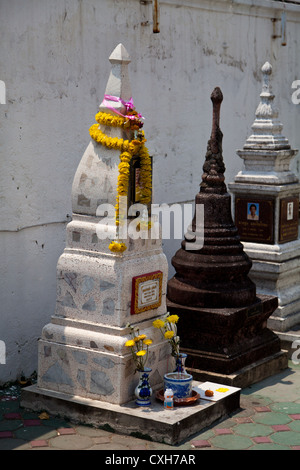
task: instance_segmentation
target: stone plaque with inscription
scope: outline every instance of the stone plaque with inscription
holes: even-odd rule
[[[251,197],[250,198],[240,197],[237,196],[235,200],[235,223],[238,229],[242,241],[271,244],[274,243],[274,199],[259,199]]]
[[[159,271],[154,272],[133,277],[132,284],[131,314],[137,314],[145,311],[151,309],[157,308],[161,305],[162,287],[162,279],[163,273]]]
[[[298,197],[288,197],[280,200],[280,211],[279,234],[279,243],[297,240],[298,236],[299,212],[299,201]]]

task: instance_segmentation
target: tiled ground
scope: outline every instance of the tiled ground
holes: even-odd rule
[[[0,450],[123,450],[183,450],[187,451],[206,450],[300,450],[300,366],[290,363],[288,369],[279,374],[243,390],[241,394],[241,408],[236,412],[222,421],[216,422],[209,428],[192,437],[185,442],[178,446],[171,446],[143,440],[133,436],[122,436],[103,429],[95,429],[88,426],[78,426],[64,420],[50,417],[42,413],[38,414],[27,411],[19,407],[19,389],[15,387],[0,391]]]
[[[263,397],[254,395],[247,398],[242,393],[241,404],[243,410],[201,434],[200,438],[191,442],[191,446],[214,449],[241,450],[245,449],[254,450],[300,450],[300,403],[290,402],[275,403],[267,400]]]

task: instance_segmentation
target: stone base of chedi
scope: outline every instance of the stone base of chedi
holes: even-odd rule
[[[145,270],[145,264],[149,273],[159,270],[164,273],[167,271],[167,262],[163,254],[159,239],[154,246],[149,239],[145,245],[139,240],[130,244],[128,253],[121,255],[97,252],[85,253],[79,246],[75,249],[74,242],[65,249],[58,262],[58,293],[55,312],[49,323],[43,329],[38,348],[39,354],[38,385],[41,389],[50,390],[111,403],[122,404],[131,400],[138,381],[131,355],[124,344],[130,337],[130,329],[125,325],[129,322],[138,327],[142,333],[153,339],[154,346],[150,348],[149,366],[152,368],[151,383],[154,389],[162,385],[164,375],[167,371],[165,357],[168,353],[168,346],[152,328],[153,311],[147,311],[138,315],[131,315],[131,292],[132,278]],[[166,313],[165,298],[166,287],[163,279],[161,305],[156,311],[161,315]],[[72,228],[82,226],[83,231],[85,226],[74,219],[68,229],[68,239],[72,238]],[[95,222],[86,221],[86,229],[90,230],[94,227]],[[100,243],[104,251],[104,242]],[[144,249],[148,250],[145,257]]]
[[[188,354],[186,364],[189,371],[200,380],[216,378],[223,383],[241,386],[246,386],[276,372],[287,366],[287,355],[281,351],[279,337],[267,328],[267,320],[277,307],[277,297],[256,295],[256,285],[248,277],[252,262],[244,251],[231,214],[231,198],[227,191],[224,175],[225,169],[222,154],[222,133],[219,127],[220,106],[223,98],[220,89],[216,87],[211,97],[213,104],[213,121],[211,139],[209,140],[200,191],[196,196],[196,205],[204,204],[204,227],[200,227],[195,217],[181,247],[171,261],[177,273],[168,283],[167,292],[167,305],[170,312],[180,315],[179,334],[181,341],[181,351]],[[191,249],[193,234],[196,241],[202,229],[204,239],[203,247]]]

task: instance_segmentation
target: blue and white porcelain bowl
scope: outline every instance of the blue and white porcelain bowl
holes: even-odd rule
[[[191,374],[185,373],[172,372],[164,375],[164,391],[167,389],[172,389],[174,394],[174,398],[189,398],[192,394],[192,384],[193,378]]]

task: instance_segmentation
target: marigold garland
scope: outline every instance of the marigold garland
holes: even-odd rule
[[[110,149],[118,149],[120,152],[120,162],[118,166],[119,172],[117,186],[117,197],[115,209],[116,213],[116,226],[123,222],[119,220],[119,200],[120,196],[127,196],[129,183],[130,169],[130,162],[133,156],[140,156],[140,180],[141,184],[140,203],[146,205],[151,202],[152,186],[152,172],[151,159],[149,155],[147,147],[145,145],[146,140],[144,134],[141,128],[143,124],[140,120],[139,115],[134,109],[130,109],[126,117],[116,116],[102,112],[98,112],[95,117],[97,123],[92,125],[89,129],[90,135],[96,142]],[[104,126],[117,127],[134,131],[137,136],[131,141],[118,138],[109,137],[99,128],[99,124]],[[114,241],[110,243],[109,248],[112,252],[117,252],[121,253],[127,249],[126,245],[119,241]],[[132,116],[132,120],[128,118]]]
[[[113,252],[121,252],[125,251],[127,247],[126,246],[124,243],[116,242],[117,241],[112,241],[109,246],[109,249]]]

